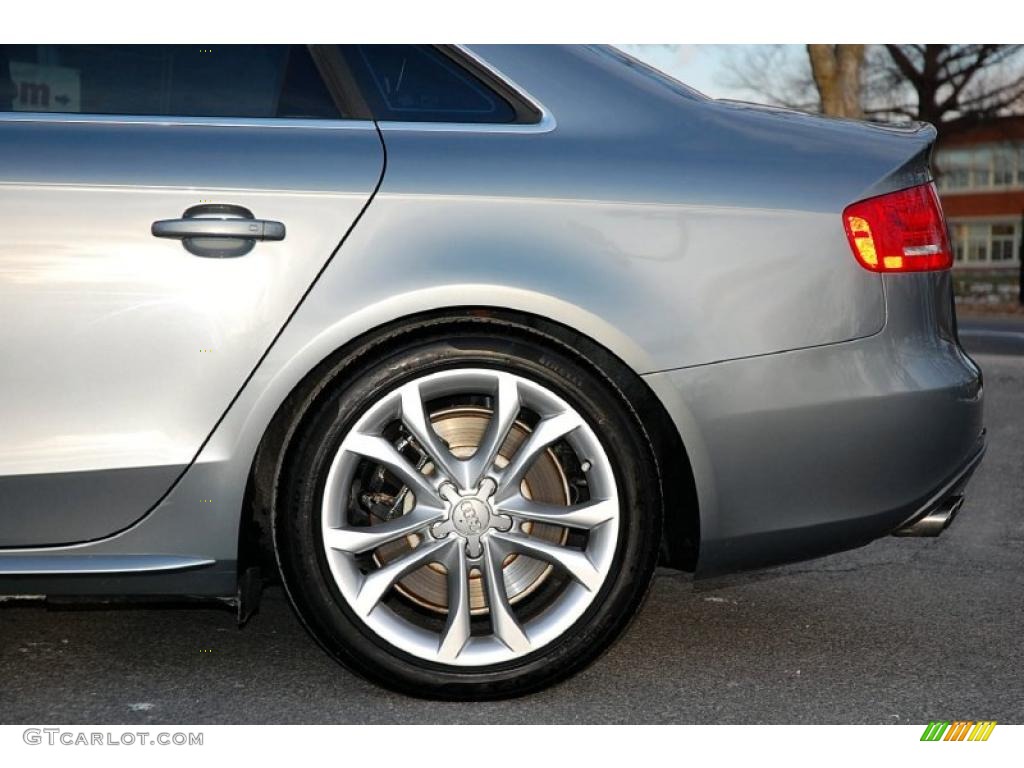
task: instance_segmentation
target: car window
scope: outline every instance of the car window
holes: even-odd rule
[[[477,123],[516,123],[516,111],[508,101],[435,47],[428,45],[342,45],[349,65],[373,114],[378,120]]]
[[[177,45],[0,45],[0,111],[159,116],[282,118],[340,118],[339,113],[305,45],[236,45],[208,47]]]

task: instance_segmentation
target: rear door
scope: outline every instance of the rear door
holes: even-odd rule
[[[41,546],[97,539],[130,525],[155,504],[187,466],[372,195],[383,170],[383,150],[375,127],[351,104],[315,50],[302,46],[0,46],[0,547]]]

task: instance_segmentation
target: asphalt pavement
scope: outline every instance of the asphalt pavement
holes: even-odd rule
[[[982,354],[1024,355],[1024,315],[1014,317],[1000,317],[971,316],[959,318],[958,329],[961,340],[973,353]]]
[[[996,720],[1003,724],[1024,722],[1024,323],[981,321],[974,328],[1022,334],[1019,348],[1005,336],[963,335],[985,372],[989,452],[971,484],[964,509],[951,528],[938,539],[884,539],[856,551],[763,572],[704,582],[667,570],[658,573],[644,609],[623,640],[584,673],[551,690],[517,700],[480,704],[436,703],[392,694],[352,675],[329,660],[299,626],[279,588],[267,591],[259,614],[241,631],[228,611],[207,607],[145,607],[70,609],[22,602],[0,604],[0,723],[702,723],[923,723],[935,719]]]

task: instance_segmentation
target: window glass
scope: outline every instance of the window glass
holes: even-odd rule
[[[966,249],[966,260],[969,262],[977,262],[986,261],[988,252],[989,238],[988,225],[970,225],[968,229]]]
[[[1016,222],[991,222],[971,223],[957,222],[951,223],[952,242],[955,261],[975,264],[994,263],[1003,264],[1016,261],[1017,257],[1019,228]]]
[[[992,238],[991,257],[992,261],[1009,261],[1014,259],[1014,239],[1015,229],[1013,224],[1002,223],[1004,224],[991,224],[991,230]]]
[[[996,186],[1011,186],[1016,183],[1017,159],[1017,154],[1012,146],[1002,146],[996,148],[994,152],[993,171],[993,184]]]
[[[962,189],[968,187],[970,183],[970,167],[971,157],[970,153],[959,150],[948,150],[940,153],[937,159],[937,163],[940,173],[940,181],[943,189]]]
[[[977,150],[973,153],[972,162],[972,185],[975,187],[987,187],[991,185],[991,175],[992,153],[990,149],[985,148]]]
[[[429,45],[349,45],[342,48],[374,116],[379,120],[478,123],[515,123],[515,110],[507,101],[440,51]]]
[[[236,45],[203,47],[178,45],[0,45],[0,111],[15,111],[155,116],[339,118],[339,114],[305,46],[275,45]]]

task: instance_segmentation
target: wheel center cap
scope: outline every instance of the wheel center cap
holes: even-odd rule
[[[513,523],[507,516],[496,513],[488,500],[494,495],[497,486],[492,479],[484,479],[478,488],[460,491],[450,484],[442,486],[440,493],[448,504],[448,516],[432,528],[433,535],[437,538],[444,538],[453,533],[465,540],[466,552],[471,558],[479,558],[483,552],[481,538],[491,527],[507,531]]]
[[[463,497],[453,505],[450,518],[456,532],[464,537],[477,536],[487,529],[490,524],[491,513],[488,504],[476,497]]]

